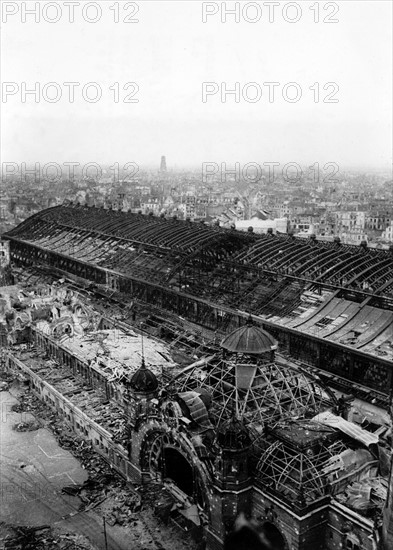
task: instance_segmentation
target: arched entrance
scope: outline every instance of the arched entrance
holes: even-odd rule
[[[194,475],[193,468],[184,456],[176,449],[169,447],[163,448],[163,472],[164,478],[169,478],[185,493],[189,496],[193,496],[194,492]]]
[[[146,438],[142,447],[141,461],[141,465],[144,470],[148,470],[154,478],[163,481],[169,479],[184,493],[195,500],[201,509],[208,513],[209,506],[207,496],[206,487],[203,480],[203,475],[192,458],[181,446],[174,436],[170,434],[157,431]]]
[[[273,523],[269,522],[265,522],[263,525],[263,531],[267,539],[270,543],[272,548],[275,550],[287,550],[287,546],[286,541],[284,537],[277,527]]]

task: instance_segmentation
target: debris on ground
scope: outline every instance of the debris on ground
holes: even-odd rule
[[[167,514],[154,513],[156,504],[168,498],[168,494],[160,483],[153,482],[140,486],[134,485],[120,476],[109,464],[106,460],[97,453],[90,442],[76,435],[56,413],[26,388],[18,397],[19,402],[11,406],[14,412],[32,414],[35,418],[37,426],[49,429],[55,437],[60,447],[69,451],[81,464],[88,474],[88,479],[82,484],[67,485],[62,488],[62,493],[79,497],[81,501],[79,512],[95,513],[98,521],[104,519],[110,528],[121,529],[132,548],[136,550],[193,550],[197,546],[185,530],[180,530],[176,522],[168,520]],[[49,550],[91,550],[94,546],[87,546],[70,538],[78,535],[71,534],[52,537],[35,538],[33,546],[17,546],[20,543],[3,548]]]
[[[20,432],[36,431],[36,430],[40,429],[41,426],[37,422],[33,421],[30,421],[26,422],[21,422],[17,423],[13,426],[13,430]]]
[[[57,528],[53,528],[47,525],[34,527],[2,523],[0,525],[0,541],[1,547],[5,550],[82,550],[94,550],[94,548],[89,542],[87,538],[78,534],[66,532],[60,532]]]
[[[3,366],[1,366],[0,369],[0,391],[8,391],[11,385],[14,381],[15,380],[15,376],[10,372],[6,370],[5,370]]]

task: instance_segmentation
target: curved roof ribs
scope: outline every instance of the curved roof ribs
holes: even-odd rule
[[[274,254],[277,247],[277,240],[265,237],[260,237],[259,241],[251,246],[251,248],[243,252],[238,256],[234,258],[237,262],[241,262],[254,263],[264,254],[270,253],[272,250]],[[280,241],[283,238],[279,237]]]
[[[336,266],[335,260],[337,256],[337,249],[334,255],[325,261],[320,267],[315,269],[312,273],[311,276],[315,275],[319,270],[324,277],[328,271]],[[353,253],[349,247],[344,248],[340,248],[340,261],[346,261],[353,257]]]
[[[349,288],[356,288],[355,283],[357,283],[361,272],[371,268],[376,265],[372,258],[364,258],[363,261],[357,262],[355,264],[349,271],[348,276],[349,276],[354,272],[353,277],[347,282],[346,286]]]
[[[284,252],[293,248],[295,249],[298,244],[297,242],[291,239],[282,246],[276,242],[274,247],[272,247],[266,255],[265,251],[262,248],[258,251],[260,252],[251,259],[253,264],[257,263],[261,259],[262,261],[262,266],[265,268],[270,268],[270,260],[277,257],[277,254],[284,254]]]
[[[64,230],[54,225],[52,230],[49,235],[47,230],[44,234],[42,227],[41,231],[37,231],[31,234],[28,240],[33,242],[38,243],[42,246],[50,245],[55,247],[59,244],[65,239],[67,234],[64,231]]]
[[[282,269],[289,264],[299,261],[303,258],[307,258],[309,256],[314,256],[316,251],[315,247],[311,246],[311,247],[304,248],[296,253],[296,250],[292,252],[284,258],[280,257],[274,265],[273,267],[277,267],[278,269]]]
[[[207,292],[213,299],[217,292],[231,300],[231,282],[235,275],[239,280],[239,295],[243,299],[246,294],[264,302],[263,295],[272,295],[264,277],[264,271],[285,277],[322,284],[342,286],[341,278],[345,275],[347,281],[345,286],[357,291],[363,282],[371,284],[373,293],[390,295],[393,255],[384,251],[362,250],[355,246],[330,243],[304,241],[288,236],[250,234],[173,219],[167,219],[99,208],[90,208],[77,205],[52,207],[33,215],[5,235],[27,243],[34,243],[55,253],[74,256],[85,261],[118,271],[150,270],[151,277],[155,269],[159,278],[169,284],[177,272],[185,268],[185,276],[195,288],[203,283]],[[241,275],[241,269],[248,271],[259,269],[259,275],[248,278]],[[215,269],[219,280],[213,284],[208,284]],[[288,295],[284,292],[282,299],[293,299]],[[275,283],[273,295],[278,291]]]
[[[368,264],[364,270],[357,274],[349,281],[348,285],[350,285],[357,281],[362,282],[360,278],[364,277],[367,273],[371,272],[372,278],[371,284],[378,281],[382,277],[375,278],[377,274],[383,273],[385,276],[393,271],[388,267],[393,265],[391,259],[385,259],[379,267],[375,270],[375,263]]]
[[[337,281],[338,275],[344,271],[348,271],[349,268],[352,268],[360,263],[361,264],[366,261],[370,259],[368,256],[364,255],[355,254],[352,259],[348,258],[342,260],[337,264],[330,267],[326,272],[322,274],[317,277],[316,282],[322,282],[322,280],[329,281]],[[333,276],[330,276],[330,273],[333,273]]]
[[[393,291],[393,278],[389,278],[384,284],[375,291],[375,293],[379,295],[383,292],[384,292],[391,287]]]
[[[336,257],[337,250],[326,249],[318,259],[310,258],[305,264],[301,265],[295,269],[292,273],[292,275],[297,275],[303,272],[308,270],[309,266],[312,266],[316,268],[310,273],[312,274],[319,269],[322,269],[331,262],[332,258]]]

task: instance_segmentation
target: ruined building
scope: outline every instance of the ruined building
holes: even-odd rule
[[[15,272],[22,282],[2,291],[2,339],[7,367],[20,373],[34,391],[52,407],[126,478],[137,483],[162,483],[173,497],[174,510],[205,535],[208,549],[219,549],[240,511],[254,520],[277,550],[362,549],[391,548],[392,535],[391,433],[389,423],[360,422],[332,389],[352,386],[359,397],[386,408],[391,387],[393,258],[391,253],[330,243],[300,242],[290,236],[263,236],[161,218],[70,205],[52,208],[37,214],[6,235]],[[143,331],[134,323],[143,320]]]

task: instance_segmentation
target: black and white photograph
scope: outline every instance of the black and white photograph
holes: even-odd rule
[[[206,1],[196,0],[0,0],[0,550],[393,550],[393,4],[391,0]]]

